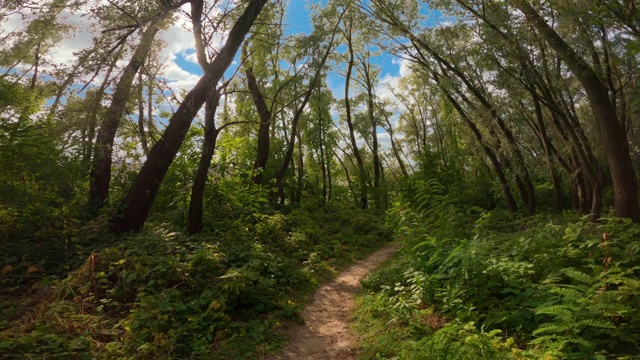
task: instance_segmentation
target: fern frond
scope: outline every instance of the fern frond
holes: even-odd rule
[[[547,345],[552,342],[556,340],[558,337],[557,335],[550,334],[552,335],[544,335],[536,338],[529,342],[529,344],[536,345]]]
[[[584,319],[586,320],[579,321],[576,325],[576,327],[580,327],[583,325],[589,327],[595,328],[610,329],[614,329],[615,325],[611,322],[606,320],[600,319]]]
[[[587,297],[585,293],[587,289],[586,288],[577,290],[575,287],[570,287],[566,286],[560,287],[561,286],[549,290],[550,293],[554,293],[563,296],[565,301],[577,301],[583,299]]]
[[[577,270],[573,268],[566,268],[559,271],[564,274],[570,278],[581,283],[586,284],[590,284],[596,281],[598,281],[598,279],[591,276],[583,272]]]
[[[547,323],[542,325],[537,329],[533,331],[533,335],[546,334],[554,334],[563,333],[571,327],[564,324],[551,323]]]
[[[553,315],[560,318],[564,320],[570,321],[574,318],[574,314],[569,310],[573,309],[567,305],[552,305],[550,306],[545,306],[541,307],[536,310],[536,314],[542,314]]]

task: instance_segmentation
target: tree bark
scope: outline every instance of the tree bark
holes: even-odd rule
[[[120,124],[121,119],[126,110],[126,102],[130,95],[135,76],[147,57],[152,47],[155,36],[159,30],[160,19],[151,22],[145,31],[131,59],[125,68],[112,96],[112,100],[101,126],[94,146],[92,166],[90,171],[89,200],[90,208],[95,211],[103,206],[109,194],[112,160],[113,146],[117,130]]]
[[[352,24],[350,19],[348,26],[345,30],[345,37],[346,37],[349,54],[347,69],[345,80],[345,97],[344,101],[345,103],[346,119],[349,131],[350,141],[359,171],[358,175],[360,186],[360,204],[361,208],[366,209],[368,204],[367,193],[367,188],[366,173],[363,161],[356,142],[350,106],[349,91],[351,77],[354,64],[354,55],[351,37],[351,30]],[[346,22],[344,27],[347,27]]]
[[[319,141],[319,145],[320,161],[322,177],[322,194],[323,204],[327,204],[327,193],[328,189],[327,182],[327,166],[325,163],[326,158],[324,148],[324,134],[323,136],[324,131],[321,112],[318,109],[318,115]]]
[[[303,187],[304,167],[303,149],[302,144],[302,139],[300,129],[298,128],[296,133],[298,144],[297,172],[297,186],[295,194],[295,203],[299,205],[301,202],[302,191]]]
[[[138,121],[137,125],[142,149],[145,155],[149,154],[148,153],[148,145],[146,133],[144,126],[145,124],[145,114],[143,90],[144,90],[142,72],[138,72],[138,100],[137,98],[138,106]]]
[[[121,56],[125,46],[121,46],[119,50],[110,63],[104,78],[99,88],[93,95],[90,103],[90,107],[85,117],[85,121],[88,125],[88,129],[82,162],[84,171],[89,171],[93,152],[93,142],[95,135],[95,131],[97,120],[97,116],[104,93],[109,83],[111,76],[111,74]],[[87,172],[82,175],[86,176]]]
[[[395,137],[392,124],[389,118],[386,114],[383,114],[388,127],[388,132],[390,136],[390,139],[392,150],[396,159],[397,160],[402,173],[405,177],[408,176],[408,173],[400,155],[400,150]],[[381,111],[385,111],[382,108]]]
[[[253,68],[250,67],[246,69],[247,84],[252,96],[253,101],[255,105],[260,118],[260,123],[258,131],[256,160],[254,164],[253,180],[257,185],[261,184],[265,168],[268,160],[270,148],[270,129],[272,114],[267,105],[263,95],[260,90],[253,72]]]
[[[215,116],[216,110],[219,104],[221,89],[211,90],[206,100],[205,111],[205,116],[204,137],[201,155],[192,187],[189,206],[187,229],[189,234],[193,235],[201,232],[203,228],[203,199],[210,166],[215,150],[216,143],[219,132],[215,125]]]
[[[454,107],[460,116],[462,118],[472,131],[478,142],[494,167],[495,172],[501,185],[502,191],[508,206],[509,211],[513,213],[518,212],[518,207],[505,174],[503,167],[494,151],[485,143],[483,136],[478,128],[455,98],[451,94],[447,89],[442,86],[439,76],[435,71],[432,71],[432,75],[437,84],[440,86],[445,96]]]
[[[614,188],[615,210],[615,216],[629,218],[636,222],[640,221],[640,205],[638,197],[638,185],[631,159],[628,141],[624,128],[618,119],[615,105],[608,96],[609,90],[605,85],[605,81],[580,57],[540,15],[530,4],[522,0],[515,0],[514,4],[564,62],[584,87],[600,130],[605,154],[607,158]]]
[[[124,209],[112,221],[112,231],[118,233],[141,230],[147,218],[160,186],[167,171],[174,159],[191,125],[192,120],[205,101],[207,96],[208,90],[214,88],[232,62],[234,57],[254,22],[260,13],[267,0],[251,0],[229,33],[226,43],[220,51],[203,76],[185,98],[171,118],[163,136],[152,148],[134,183],[123,202]]]
[[[367,113],[369,118],[372,140],[372,152],[374,173],[373,188],[375,200],[375,206],[379,208],[380,202],[380,195],[379,191],[381,174],[380,169],[381,164],[379,156],[379,147],[377,135],[377,123],[374,111],[374,98],[373,89],[374,85],[371,76],[371,72],[370,65],[367,60],[363,59],[361,61],[362,64],[366,90],[367,94]]]

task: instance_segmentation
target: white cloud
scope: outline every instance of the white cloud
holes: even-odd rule
[[[170,27],[162,33],[161,38],[166,44],[166,45],[161,52],[162,58],[180,53],[186,54],[187,50],[194,49],[194,38],[191,29],[191,23],[187,16],[181,13],[180,13]],[[189,8],[184,8],[185,11],[189,12]]]
[[[404,58],[394,58],[392,61],[393,64],[399,65],[399,73],[400,77],[404,77],[409,75],[412,71],[410,67],[410,62],[408,59]]]
[[[90,47],[92,44],[92,28],[96,23],[94,19],[88,15],[86,11],[71,12],[64,9],[58,17],[59,22],[73,26],[73,30],[60,42],[57,45],[50,54],[51,59],[55,59],[55,63],[69,65],[74,63],[76,59],[74,53]]]
[[[192,89],[199,80],[200,76],[190,73],[179,66],[175,61],[172,61],[167,63],[164,70],[164,76],[168,81],[168,85],[172,88],[174,92],[178,93],[183,90],[188,91]]]

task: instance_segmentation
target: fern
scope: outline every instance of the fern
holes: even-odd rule
[[[565,305],[553,305],[541,307],[537,309],[536,314],[541,315],[541,314],[552,315],[556,317],[564,320],[569,321],[573,318],[574,313],[571,311],[572,307]]]
[[[576,326],[577,328],[586,327],[596,328],[607,329],[614,329],[615,325],[611,322],[606,320],[600,319],[586,319],[577,323]]]
[[[593,283],[595,279],[589,275],[583,272],[576,270],[572,268],[565,268],[567,269],[562,269],[560,272],[566,275],[570,278],[583,284],[591,284]]]
[[[541,326],[533,332],[534,335],[545,334],[559,334],[564,332],[568,330],[568,327],[565,325],[553,323],[548,323]],[[530,343],[535,344],[540,343],[540,339],[536,339]],[[555,337],[556,339],[557,335],[548,335],[544,337],[546,338],[550,336]]]

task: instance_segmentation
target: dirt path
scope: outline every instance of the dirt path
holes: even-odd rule
[[[354,301],[354,296],[360,286],[360,280],[367,275],[397,250],[398,245],[390,245],[372,254],[364,260],[358,262],[343,272],[333,281],[319,288],[314,295],[312,301],[302,313],[305,325],[296,325],[288,331],[291,340],[282,355],[273,358],[273,359],[290,360],[350,360],[357,358],[356,337],[350,331],[350,326]]]

